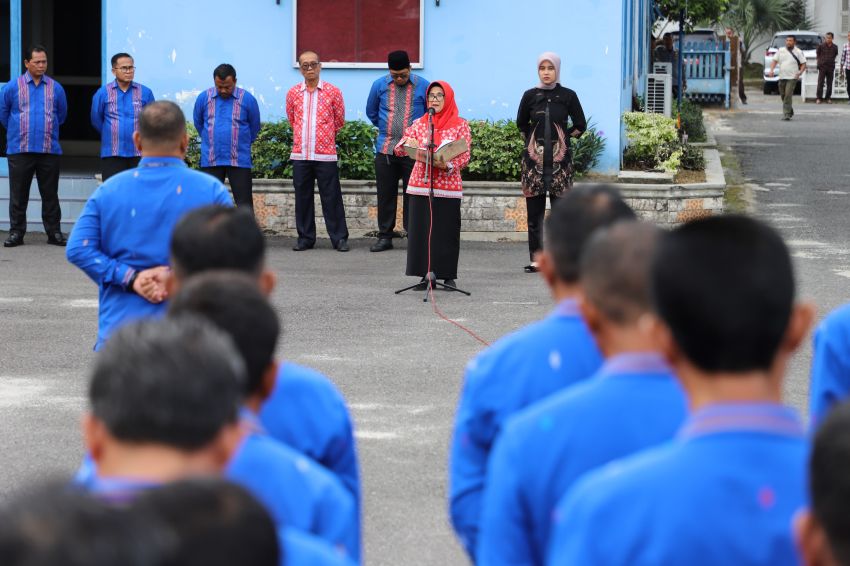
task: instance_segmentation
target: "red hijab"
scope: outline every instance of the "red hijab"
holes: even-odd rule
[[[455,101],[454,91],[448,83],[444,81],[433,81],[428,87],[427,94],[437,85],[443,89],[445,96],[442,110],[434,115],[434,123],[435,131],[448,129],[458,126],[461,122],[457,105]],[[427,125],[428,121],[428,115],[427,113],[420,118],[423,123]],[[436,134],[434,138],[439,138]]]

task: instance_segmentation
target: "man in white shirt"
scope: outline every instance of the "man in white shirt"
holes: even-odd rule
[[[779,92],[783,105],[783,120],[787,121],[791,119],[794,113],[792,105],[793,94],[798,80],[806,68],[806,59],[804,54],[796,45],[796,37],[790,34],[786,39],[785,49],[779,49],[773,57],[769,76],[774,76],[774,70],[779,64]]]

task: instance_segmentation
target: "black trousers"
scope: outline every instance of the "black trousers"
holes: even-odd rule
[[[24,235],[27,229],[27,220],[26,215],[33,176],[36,177],[42,202],[42,218],[44,227],[47,234],[53,234],[61,230],[61,212],[58,195],[58,190],[60,167],[60,156],[55,154],[37,153],[20,153],[8,156],[10,195],[9,215],[10,219],[10,232],[14,232]]]
[[[337,162],[329,162],[310,160],[293,160],[293,180],[295,195],[295,205],[296,225],[299,242],[309,245],[314,244],[316,239],[314,188],[317,183],[326,229],[335,248],[341,239],[347,239],[349,235],[346,222]]]
[[[526,197],[529,253],[533,263],[535,254],[543,248],[543,228],[546,206],[546,193],[532,197]],[[551,206],[554,206],[558,198],[550,194],[549,198]]]
[[[824,99],[825,100],[830,100],[832,95],[833,84],[835,69],[830,70],[818,69],[818,78],[816,96],[818,100]],[[826,89],[825,96],[822,96],[825,84]]]
[[[428,274],[430,252],[430,268],[437,279],[456,279],[459,257],[461,222],[461,199],[436,197],[432,200],[433,210],[433,224],[429,251],[429,228],[431,228],[431,213],[428,196],[410,195],[410,230],[408,234],[408,243],[406,269],[406,275],[424,277]]]
[[[102,167],[102,180],[105,181],[109,178],[121,172],[138,167],[140,157],[107,157],[101,159]]]
[[[229,180],[235,203],[237,207],[245,206],[253,210],[252,173],[252,169],[242,167],[220,166],[214,167],[203,167],[201,170],[215,177],[224,184],[225,177]]]
[[[408,228],[408,215],[409,199],[406,191],[410,175],[415,163],[411,158],[377,153],[375,159],[375,165],[377,192],[377,203],[378,237],[382,239],[391,239],[396,225],[398,189],[399,180],[401,180],[403,188],[403,226],[406,232]]]

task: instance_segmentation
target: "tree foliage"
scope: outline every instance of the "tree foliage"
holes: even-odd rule
[[[690,28],[699,23],[713,23],[718,21],[728,8],[731,0],[657,0],[656,5],[664,17],[678,22],[681,10],[686,10],[685,21],[686,27]]]
[[[728,10],[720,20],[727,27],[733,29],[743,42],[742,61],[748,61],[750,54],[755,47],[754,43],[759,37],[772,34],[783,29],[789,29],[792,24],[788,0],[732,0]]]

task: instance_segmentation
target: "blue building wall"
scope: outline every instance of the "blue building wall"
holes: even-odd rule
[[[424,68],[416,71],[429,79],[445,79],[454,86],[461,115],[469,119],[513,119],[522,92],[536,84],[536,56],[549,49],[562,55],[562,84],[577,91],[586,113],[607,138],[606,150],[597,169],[609,173],[618,170],[622,143],[620,113],[631,106],[632,88],[638,86],[631,62],[645,49],[634,30],[641,13],[646,14],[648,0],[536,0],[532,5],[512,0],[443,0],[438,8],[433,0],[424,1]],[[259,101],[264,121],[281,118],[286,91],[302,78],[293,65],[293,0],[236,2],[232,0],[146,0],[142,5],[121,0],[105,0],[105,56],[124,50],[135,55],[138,80],[150,86],[158,98],[174,100],[189,112],[199,91],[212,85],[211,71],[218,63],[229,62],[237,68],[239,84],[253,92]],[[384,71],[363,69],[324,69],[323,78],[343,89],[349,119],[365,118],[365,104],[370,85]]]

